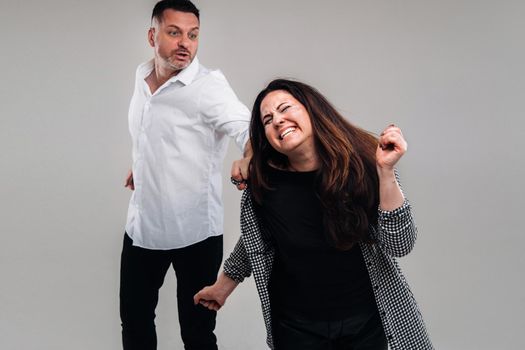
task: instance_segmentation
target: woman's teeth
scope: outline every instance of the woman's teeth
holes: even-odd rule
[[[280,139],[283,140],[285,136],[286,136],[295,131],[295,128],[291,127],[289,128],[288,128],[280,135]]]

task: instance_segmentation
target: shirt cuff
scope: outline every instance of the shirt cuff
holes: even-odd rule
[[[399,207],[393,210],[389,211],[383,210],[378,206],[378,214],[380,219],[386,220],[396,218],[401,218],[405,217],[410,214],[410,210],[411,208],[410,204],[407,199],[404,199],[404,200],[403,204]]]
[[[225,261],[223,269],[225,275],[234,281],[238,284],[242,282],[244,282],[243,281],[245,277],[242,273],[228,264],[228,261]]]

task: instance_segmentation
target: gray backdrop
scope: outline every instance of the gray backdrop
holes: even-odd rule
[[[421,307],[435,344],[441,350],[524,349],[525,303],[523,236],[524,162],[520,147],[524,139],[525,62],[525,3],[521,1],[448,0],[286,1],[200,0],[202,27],[199,57],[207,67],[222,69],[241,100],[250,107],[257,92],[273,77],[292,77],[309,83],[320,89],[351,121],[376,133],[392,121],[402,127],[410,146],[399,169],[419,227],[419,240],[412,254],[400,261]],[[118,315],[118,284],[120,252],[129,193],[122,184],[130,163],[130,141],[127,131],[127,112],[136,65],[153,55],[145,40],[153,1],[5,1],[0,4],[1,57],[0,112],[0,349],[118,349],[120,345],[120,323]],[[253,283],[250,279],[237,289],[219,315],[217,331],[222,349],[265,349],[263,324]],[[180,348],[175,301],[175,277],[170,271],[162,290],[158,313],[159,349]],[[238,235],[239,193],[225,180],[225,253],[229,253]],[[223,173],[227,178],[231,162],[240,152],[231,146]]]

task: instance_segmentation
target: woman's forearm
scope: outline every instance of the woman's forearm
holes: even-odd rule
[[[216,285],[222,295],[226,298],[231,294],[236,287],[239,284],[225,274],[224,271],[221,271],[216,282]]]
[[[391,211],[401,207],[405,199],[400,187],[396,179],[395,172],[393,168],[389,169],[382,168],[378,166],[377,168],[379,180],[379,205],[381,210],[387,211]]]

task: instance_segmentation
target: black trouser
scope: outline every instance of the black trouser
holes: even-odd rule
[[[276,350],[387,350],[387,342],[377,309],[374,309],[367,312],[363,312],[356,316],[345,319],[341,321],[314,321],[302,319],[288,313],[277,317],[274,321],[272,326]]]
[[[124,350],[154,350],[157,346],[157,341],[154,321],[155,315],[155,310],[158,300],[158,292],[163,283],[165,275],[170,265],[173,265],[177,279],[177,289],[178,313],[182,339],[186,350],[217,350],[216,337],[214,333],[216,313],[193,303],[193,296],[203,287],[214,283],[222,260],[223,246],[222,236],[211,237],[203,241],[184,248],[168,250],[152,250],[133,246],[131,238],[125,233],[121,262],[120,299],[120,312],[122,324],[122,338]]]

